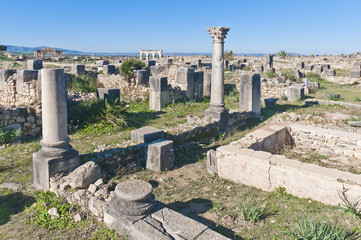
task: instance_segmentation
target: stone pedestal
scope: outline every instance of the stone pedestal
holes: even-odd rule
[[[167,77],[155,76],[151,76],[149,80],[150,87],[149,104],[149,109],[159,111],[166,106],[169,102],[169,93],[167,89]]]
[[[149,144],[146,148],[146,168],[154,171],[159,172],[166,170],[170,170],[173,169],[174,165],[174,156],[173,141],[161,139],[156,141]]]
[[[73,64],[72,67],[71,72],[76,75],[78,76],[83,75],[86,73],[85,69],[85,65],[75,64]]]
[[[140,84],[145,85],[149,82],[148,75],[148,74],[147,70],[137,70],[136,75],[136,84]]]
[[[240,108],[248,111],[252,111],[254,114],[259,115],[261,114],[261,103],[260,105],[261,97],[261,76],[258,74],[250,74],[246,73],[241,75],[240,86]]]
[[[42,126],[43,138],[41,141],[42,148],[38,152],[33,154],[33,171],[34,177],[33,181],[35,189],[48,190],[49,188],[49,179],[54,176],[58,172],[70,172],[80,165],[78,151],[74,150],[69,143],[70,140],[67,134],[67,119],[66,96],[66,89],[64,73],[64,69],[41,69],[42,101]]]
[[[177,72],[176,79],[176,81],[181,90],[186,91],[186,97],[192,100],[194,99],[195,95],[195,83],[194,78],[195,72],[194,74],[194,69],[190,68],[179,68]]]
[[[207,28],[213,40],[212,63],[212,68],[211,91],[211,97],[210,108],[205,111],[206,117],[210,117],[215,120],[220,122],[221,130],[225,130],[228,126],[228,112],[224,106],[224,39],[226,35],[230,28],[220,27],[214,27],[210,28]]]
[[[43,68],[42,60],[36,59],[38,60],[28,60],[27,62],[27,66],[28,70],[39,70]]]

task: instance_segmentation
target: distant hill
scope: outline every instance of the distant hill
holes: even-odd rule
[[[73,50],[59,48],[55,48],[55,50],[62,50],[65,55],[94,55],[92,54],[99,56],[138,56],[140,52],[126,53],[118,53],[96,52],[85,52]],[[46,46],[32,47],[28,47],[11,45],[7,45],[7,51],[10,52],[29,53],[33,53],[35,49],[36,50],[41,50],[44,48],[49,48]],[[207,55],[211,57],[212,53],[170,53],[164,52],[163,54],[167,56],[172,56],[179,55],[177,56],[197,55]],[[261,57],[270,53],[237,53],[237,56],[241,56],[243,55],[250,56],[254,56]],[[304,54],[292,53],[287,53],[292,56],[295,55],[302,55]],[[272,54],[277,55],[277,52]]]

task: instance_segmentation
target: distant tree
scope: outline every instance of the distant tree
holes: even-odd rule
[[[7,51],[7,46],[5,45],[0,45],[0,51]]]
[[[286,57],[290,55],[284,50],[280,50],[277,55],[281,57]]]
[[[235,55],[232,50],[227,51],[227,49],[224,53],[224,59],[228,60],[232,60],[236,57],[236,53]]]
[[[130,59],[125,61],[124,61],[120,67],[120,74],[123,75],[126,79],[128,81],[132,78],[134,77],[134,70],[139,70],[146,65],[142,61],[134,59]]]

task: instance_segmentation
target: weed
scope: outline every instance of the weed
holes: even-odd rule
[[[346,195],[346,191],[341,191],[339,190],[337,191],[338,195],[342,201],[343,202],[341,206],[337,206],[336,208],[341,210],[349,214],[359,220],[361,220],[361,201],[360,197],[352,200],[349,200]]]
[[[0,129],[0,145],[3,144],[9,144],[13,142],[16,138],[21,137],[21,130],[7,129]]]
[[[248,203],[242,204],[241,202],[239,205],[238,203],[238,208],[241,214],[242,218],[246,221],[250,221],[254,223],[260,220],[262,216],[263,214],[264,216],[264,209],[259,208]]]
[[[353,99],[357,102],[360,102],[361,100],[361,98],[360,97],[356,97]]]
[[[277,76],[276,72],[272,71],[268,71],[267,73],[266,71],[266,74],[268,78],[272,78],[277,77]]]
[[[288,97],[286,95],[282,95],[281,100],[286,101],[288,100]]]
[[[87,75],[78,76],[72,75],[68,75],[68,89],[73,91],[87,93],[92,92],[96,92],[97,87],[102,87],[98,84],[100,86],[97,86],[96,79],[91,77]]]
[[[285,231],[284,232],[293,239],[298,240],[322,240],[326,239],[339,240],[349,240],[353,239],[354,235],[355,234],[351,234],[345,229],[336,225],[325,222],[324,221],[318,222],[310,219],[304,220],[299,219],[291,230]]]
[[[62,198],[56,197],[55,193],[47,191],[49,192],[35,192],[36,203],[32,205],[33,206],[25,210],[28,217],[26,223],[30,223],[38,226],[42,226],[43,228],[51,230],[52,229],[63,229],[72,227],[74,223],[71,216],[69,212],[71,205]],[[59,213],[59,218],[52,218],[48,212],[49,208],[50,209],[54,207],[57,208]]]
[[[296,78],[291,72],[293,71],[290,69],[285,69],[284,71],[283,69],[282,76],[283,76],[287,79],[292,80],[290,81],[295,81],[296,79]]]

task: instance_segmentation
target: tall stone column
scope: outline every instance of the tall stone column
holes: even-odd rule
[[[41,69],[41,83],[42,89],[41,93],[42,101],[42,130],[43,138],[41,141],[42,148],[38,152],[33,154],[33,180],[34,186],[38,189],[46,190],[49,189],[49,179],[54,176],[58,172],[69,172],[71,171],[80,165],[78,151],[74,150],[70,144],[67,129],[67,114],[66,91],[66,86],[64,69]]]
[[[215,120],[220,122],[221,130],[225,130],[228,125],[228,112],[224,105],[224,39],[226,35],[230,28],[220,27],[210,27],[212,28],[207,28],[213,40],[212,63],[211,89],[211,96],[210,107],[205,112],[206,117],[210,117]]]

